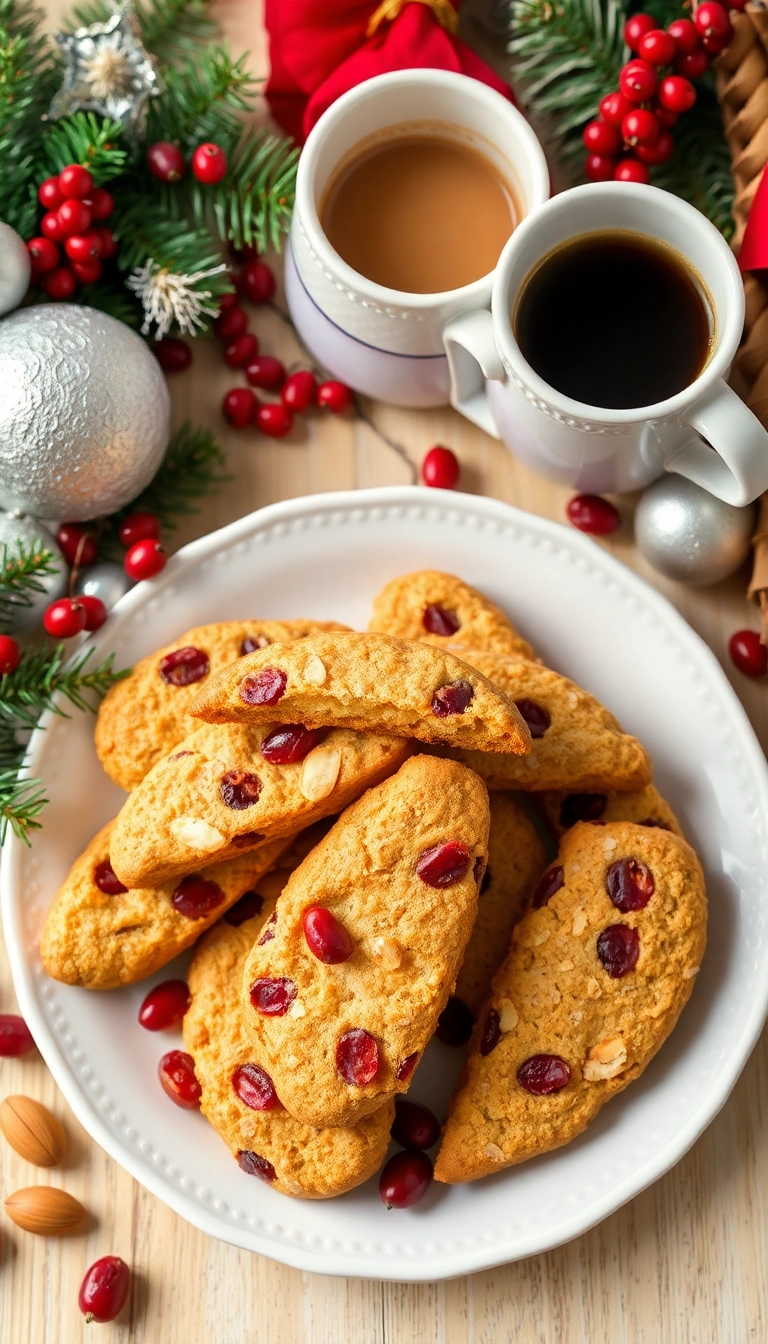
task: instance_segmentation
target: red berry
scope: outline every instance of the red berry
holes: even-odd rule
[[[339,1074],[348,1084],[360,1087],[365,1086],[374,1080],[379,1070],[379,1051],[376,1039],[362,1028],[352,1028],[343,1033],[336,1045],[336,1063]]]
[[[455,996],[451,996],[439,1017],[436,1028],[436,1036],[445,1044],[451,1046],[460,1046],[465,1044],[469,1041],[474,1025],[474,1017],[470,1010],[462,1000]]]
[[[635,103],[645,102],[652,97],[656,89],[657,81],[657,75],[655,67],[646,61],[636,59],[628,62],[621,71],[619,78],[620,89],[626,98]]]
[[[464,713],[474,697],[474,690],[470,683],[462,678],[452,683],[448,683],[440,687],[434,692],[431,702],[432,713],[437,717],[443,718]]]
[[[61,195],[65,198],[75,198],[80,200],[89,195],[93,187],[93,179],[91,173],[85,168],[78,164],[73,164],[66,167],[60,172],[58,180]]]
[[[400,1152],[392,1156],[384,1166],[379,1182],[379,1192],[382,1201],[388,1209],[402,1209],[412,1206],[423,1197],[430,1185],[433,1173],[432,1163],[424,1152]]]
[[[229,342],[245,333],[248,325],[248,316],[244,309],[239,307],[236,303],[222,310],[214,321],[213,328],[215,335],[221,340]]]
[[[405,1148],[415,1150],[422,1150],[432,1147],[437,1141],[440,1135],[440,1124],[432,1112],[426,1107],[397,1096],[396,1101],[396,1114],[391,1130],[391,1137]]]
[[[174,891],[171,900],[172,908],[185,918],[193,920],[205,918],[218,908],[225,901],[224,893],[217,883],[196,874],[193,874],[182,879]]]
[[[470,854],[462,842],[450,840],[431,847],[421,853],[416,863],[415,868],[417,874],[425,884],[433,888],[443,889],[454,885],[465,878],[470,866]]]
[[[618,154],[621,148],[621,137],[617,128],[602,120],[598,119],[588,123],[583,132],[583,142],[588,151],[609,156]]]
[[[110,217],[114,210],[114,200],[109,191],[102,187],[97,187],[87,195],[90,206],[92,219],[98,222],[102,222]]]
[[[729,641],[729,652],[732,660],[737,669],[745,675],[755,678],[764,677],[768,671],[768,648],[761,643],[758,633],[752,630],[742,630],[733,634]]]
[[[130,1287],[130,1271],[128,1265],[118,1256],[105,1256],[94,1262],[87,1271],[79,1288],[78,1305],[87,1322],[107,1323],[115,1319],[122,1309],[127,1299]]]
[[[227,161],[224,152],[218,145],[208,142],[197,147],[192,158],[192,169],[195,176],[202,184],[215,185],[223,179],[227,171]]]
[[[656,29],[656,23],[652,16],[641,12],[628,19],[624,27],[624,40],[631,50],[636,51],[642,38],[648,33]]]
[[[405,1057],[398,1065],[395,1071],[395,1075],[398,1081],[405,1081],[410,1078],[419,1060],[419,1052],[417,1051]]]
[[[143,1000],[138,1013],[138,1023],[148,1031],[156,1031],[168,1029],[177,1025],[181,1020],[189,1007],[190,997],[189,987],[185,981],[177,979],[163,982],[150,990]]]
[[[66,237],[87,232],[91,224],[91,213],[87,206],[80,199],[66,199],[56,212],[59,223]]]
[[[250,385],[263,389],[275,391],[282,387],[286,377],[284,366],[280,361],[270,356],[262,355],[255,358],[246,366],[245,373],[246,379]]]
[[[66,266],[60,266],[49,272],[44,276],[42,287],[49,298],[56,301],[66,300],[75,292],[77,281],[74,272]]]
[[[128,889],[117,877],[108,859],[97,864],[94,869],[92,875],[93,882],[102,893],[109,896],[124,894]]]
[[[423,459],[421,466],[421,474],[424,484],[432,488],[453,489],[458,483],[460,472],[460,463],[452,450],[442,445],[435,445],[428,450]]]
[[[23,1018],[15,1014],[0,1014],[0,1057],[19,1057],[27,1054],[34,1048],[35,1042]]]
[[[604,96],[599,105],[599,109],[602,120],[613,126],[620,127],[623,119],[635,104],[629,100],[621,93],[617,91]]]
[[[258,259],[247,263],[242,268],[237,279],[238,287],[242,295],[250,302],[256,305],[267,303],[273,298],[275,291],[275,279],[270,267]]]
[[[692,52],[698,48],[700,44],[699,35],[696,26],[692,20],[687,18],[678,18],[668,25],[667,31],[674,39],[678,53],[686,54]]]
[[[702,42],[706,43],[706,39],[711,38],[722,39],[725,46],[733,34],[733,30],[727,9],[716,0],[703,0],[694,13],[693,21]]]
[[[185,169],[185,164],[183,156],[178,146],[170,142],[161,141],[150,146],[146,155],[146,163],[151,174],[159,180],[168,183],[178,182],[183,176]]]
[[[566,513],[570,522],[581,531],[595,535],[606,535],[616,530],[621,525],[621,515],[613,504],[599,496],[593,495],[576,495],[567,504]]]
[[[524,1061],[517,1070],[517,1079],[521,1086],[532,1095],[541,1096],[549,1095],[563,1089],[570,1080],[570,1069],[565,1060],[555,1055],[538,1054],[531,1057]]]
[[[169,374],[184,372],[192,363],[192,351],[187,341],[179,338],[167,337],[155,342],[153,349],[163,371]]]
[[[438,604],[434,603],[426,605],[422,617],[422,626],[428,633],[444,637],[449,637],[457,632],[460,627],[460,622],[456,613]]]
[[[681,113],[690,109],[696,101],[696,92],[689,80],[677,75],[672,75],[665,78],[661,81],[658,92],[658,99],[662,107],[676,113]]]
[[[280,1103],[271,1078],[260,1065],[249,1062],[237,1067],[232,1076],[232,1087],[238,1097],[246,1106],[257,1111],[268,1111],[279,1107]]]
[[[353,942],[347,930],[330,911],[321,906],[312,906],[305,910],[302,917],[305,939],[310,950],[319,961],[329,965],[338,964],[349,960],[353,951]]]
[[[273,1164],[267,1159],[252,1151],[242,1149],[237,1151],[237,1160],[241,1170],[247,1174],[255,1176],[262,1181],[270,1183],[278,1178]]]
[[[226,364],[230,367],[236,369],[242,369],[255,358],[258,352],[258,339],[252,334],[246,332],[228,343],[224,348],[223,357]]]
[[[487,1056],[495,1049],[501,1037],[500,1016],[496,1008],[489,1008],[481,1030],[478,1047],[481,1056]]]
[[[640,947],[640,939],[637,930],[623,924],[606,927],[600,934],[596,943],[596,949],[599,960],[610,977],[616,979],[621,978],[634,968],[638,959]]]
[[[173,1050],[164,1055],[159,1061],[158,1076],[163,1089],[172,1101],[183,1109],[195,1110],[200,1109],[201,1087],[194,1073],[194,1060],[189,1054],[179,1050]]]
[[[701,47],[692,52],[680,54],[676,59],[674,65],[675,72],[689,80],[697,79],[704,75],[708,69],[710,63],[709,56]]]
[[[242,429],[253,422],[258,402],[253,392],[246,388],[234,388],[225,394],[222,404],[222,411],[224,416],[233,428]]]
[[[38,189],[38,199],[40,203],[47,211],[55,211],[64,199],[60,187],[58,177],[48,177],[43,181]]]
[[[167,685],[181,687],[196,683],[208,674],[210,667],[208,655],[205,651],[193,646],[185,646],[167,653],[160,661],[157,667],[158,674]],[[136,514],[135,518],[155,518],[150,514]]]
[[[82,632],[86,624],[86,611],[79,599],[62,598],[49,605],[43,616],[43,625],[47,633],[54,638],[66,640]]]
[[[614,180],[628,182],[647,184],[651,178],[647,166],[636,159],[625,158],[617,164],[614,174]]]
[[[731,9],[737,12],[742,12],[745,8],[747,0],[729,0],[730,9]]]
[[[675,126],[679,119],[679,114],[661,106],[656,100],[652,105],[651,109],[659,122],[662,128],[671,129]]]
[[[234,291],[227,291],[219,298],[219,314],[231,310],[231,308],[238,306],[238,294]]]
[[[533,908],[538,909],[548,904],[551,899],[564,885],[564,871],[561,865],[556,865],[547,870],[535,888],[531,901]]]
[[[82,262],[72,261],[71,268],[78,281],[84,285],[89,285],[94,283],[101,277],[102,267],[100,260],[92,260],[94,261]]]
[[[258,248],[253,244],[244,244],[240,247],[235,247],[231,241],[229,247],[230,253],[234,259],[240,262],[249,262],[258,259],[259,255]]]
[[[654,28],[643,35],[637,47],[638,56],[656,66],[662,66],[670,64],[674,60],[676,53],[676,44],[673,36],[661,29]]]
[[[296,984],[290,979],[285,977],[279,978],[260,977],[254,981],[250,987],[249,996],[252,1006],[262,1015],[271,1017],[285,1015],[296,997]]]
[[[160,525],[158,518],[153,513],[146,511],[137,511],[126,516],[119,525],[118,532],[119,539],[123,546],[130,548],[138,542],[159,537]],[[161,668],[167,659],[164,659]],[[180,652],[188,652],[187,649]],[[175,656],[171,654],[169,658]]]
[[[245,678],[240,688],[240,698],[246,703],[252,705],[275,705],[282,697],[285,691],[287,683],[287,675],[282,669],[271,667],[265,667],[255,674]]]
[[[77,600],[84,607],[86,615],[85,629],[90,632],[97,630],[104,624],[108,616],[108,610],[104,602],[96,596],[90,595],[80,595]]]
[[[21,650],[15,640],[10,635],[0,634],[0,676],[4,676],[13,672],[19,664],[21,657]]]
[[[653,145],[639,145],[636,150],[638,158],[644,163],[652,166],[665,163],[670,159],[674,151],[674,142],[670,133],[666,130],[661,130],[658,138]]]
[[[726,49],[732,40],[733,32],[732,28],[729,33],[721,35],[713,33],[702,37],[702,45],[706,52],[713,56],[718,55]]]
[[[657,118],[648,110],[641,108],[636,108],[627,115],[622,124],[622,133],[625,143],[632,146],[640,145],[649,145],[655,143],[660,132],[660,127]]]
[[[337,380],[330,380],[320,384],[317,389],[317,405],[334,413],[341,413],[347,410],[353,403],[353,396],[349,387]]]
[[[73,261],[83,263],[91,262],[99,259],[101,255],[101,241],[96,231],[90,231],[84,234],[75,234],[68,237],[65,243],[65,250],[69,258]]]
[[[607,181],[612,179],[615,171],[617,160],[608,156],[596,154],[589,154],[585,162],[585,174],[590,181],[595,182]]]
[[[289,433],[293,424],[293,416],[291,410],[280,403],[264,404],[257,407],[255,419],[257,426],[266,436],[280,438]]]
[[[127,552],[124,558],[124,567],[129,577],[137,581],[148,579],[156,576],[164,569],[167,562],[167,556],[161,544],[155,539],[146,539],[135,543]]]
[[[321,730],[313,730],[300,725],[285,725],[273,729],[261,742],[260,753],[264,759],[273,764],[292,764],[302,761],[318,741]]]
[[[43,273],[53,270],[59,263],[60,255],[58,249],[53,241],[43,236],[34,238],[26,244],[34,272]]]
[[[543,706],[528,698],[522,698],[514,701],[519,712],[526,723],[533,739],[538,739],[544,736],[551,723],[551,717],[549,711]]]
[[[64,230],[59,220],[57,211],[52,210],[43,215],[41,222],[41,232],[48,239],[55,242],[63,241],[66,235]]]
[[[630,858],[616,861],[608,869],[606,875],[606,889],[613,905],[623,913],[635,912],[645,908],[655,892],[655,882],[651,869],[636,859]]]
[[[309,370],[298,370],[288,376],[281,390],[281,401],[291,411],[299,413],[305,411],[315,402],[317,385],[314,375]]]
[[[117,249],[117,243],[111,229],[104,227],[98,227],[92,231],[99,239],[101,246],[101,260],[108,260],[115,256]]]

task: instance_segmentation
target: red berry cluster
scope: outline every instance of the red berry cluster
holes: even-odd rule
[[[187,167],[182,152],[175,143],[159,141],[150,146],[146,155],[146,164],[149,171],[155,178],[167,184],[174,184],[181,181]],[[220,146],[209,141],[198,146],[193,153],[191,163],[193,175],[203,185],[216,185],[225,177],[228,166],[226,156]]]
[[[679,18],[664,31],[648,13],[635,14],[625,23],[624,38],[634,55],[620,71],[619,90],[609,93],[600,102],[599,117],[586,125],[582,137],[587,151],[585,174],[593,182],[612,180],[648,183],[651,167],[668,162],[675,145],[670,132],[681,114],[693,107],[697,94],[691,81],[701,77],[709,68],[710,58],[722,52],[732,39],[733,29],[727,8],[717,0],[705,0],[697,6],[693,19]],[[742,10],[747,0],[729,0],[731,9]]]
[[[102,264],[115,255],[117,247],[112,231],[103,224],[113,214],[114,204],[111,194],[104,188],[95,186],[90,171],[78,164],[71,164],[64,168],[58,176],[45,179],[38,188],[38,199],[44,210],[40,225],[40,235],[27,242],[32,268],[32,284],[39,284],[50,300],[67,300],[73,295],[79,283],[86,286],[95,283],[101,276]]]

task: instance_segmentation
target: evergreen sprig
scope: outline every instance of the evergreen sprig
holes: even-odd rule
[[[93,708],[93,699],[102,697],[115,682],[128,675],[127,671],[114,672],[114,653],[94,666],[88,667],[93,651],[89,649],[70,658],[63,643],[52,647],[27,647],[16,670],[3,678],[0,699],[0,722],[13,731],[33,729],[42,713],[49,709],[63,717],[68,717],[60,698],[81,711]]]
[[[176,142],[187,159],[198,144],[213,140],[226,150],[230,141],[241,133],[243,115],[253,110],[255,97],[256,81],[246,67],[244,56],[234,61],[225,47],[215,45],[176,66],[169,67],[164,73],[164,90],[158,98],[151,100],[148,113],[147,138],[148,143],[161,139]]]
[[[140,0],[133,6],[143,44],[163,64],[185,57],[205,42],[209,42],[216,32],[216,25],[210,18],[207,0]],[[73,8],[73,20],[69,27],[88,26],[94,23],[106,21],[114,11],[108,0],[83,0]]]
[[[19,612],[32,606],[37,595],[45,591],[44,579],[55,573],[57,568],[54,555],[40,544],[19,542],[11,549],[5,542],[0,549],[0,630],[12,628],[18,618]]]
[[[37,818],[47,802],[43,785],[40,780],[30,778],[18,779],[17,768],[13,768],[0,772],[0,848],[4,844],[9,829],[26,844],[30,845],[30,832],[41,829],[41,824]]]
[[[49,104],[59,80],[59,61],[43,28],[43,14],[31,0],[0,0],[0,165],[0,217],[28,238],[35,226],[37,210],[36,189],[30,191],[30,180],[34,173],[42,126],[41,118]]]
[[[709,218],[727,239],[731,239],[734,229],[732,209],[735,192],[730,153],[723,131],[721,112],[712,86],[708,87],[703,81],[698,81],[695,116],[683,115],[674,128],[675,150],[673,159],[653,172],[653,184],[667,189],[693,205]]]
[[[69,164],[78,163],[88,168],[96,185],[101,185],[117,177],[126,169],[127,152],[122,143],[122,125],[118,122],[98,116],[92,112],[78,111],[56,122],[50,123],[44,132],[37,169],[41,181],[47,176],[56,175]]]

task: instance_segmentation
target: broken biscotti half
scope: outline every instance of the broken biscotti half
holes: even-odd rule
[[[374,599],[368,630],[411,640],[422,640],[461,653],[461,649],[473,649],[526,658],[533,657],[531,646],[517,632],[503,611],[480,592],[453,575],[433,570],[423,570],[401,576],[388,583]]]

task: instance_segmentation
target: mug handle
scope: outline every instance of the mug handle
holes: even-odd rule
[[[737,506],[749,504],[768,488],[768,433],[757,418],[731,388],[722,380],[718,380],[710,392],[691,406],[683,417],[683,423],[688,424],[707,441],[692,439],[673,451],[665,462],[665,469],[688,478],[725,502]]]
[[[505,372],[496,347],[493,318],[489,310],[478,310],[459,317],[447,324],[443,332],[443,341],[450,371],[450,403],[460,413],[493,437],[500,438],[487,396],[485,384],[486,380],[504,380]]]

